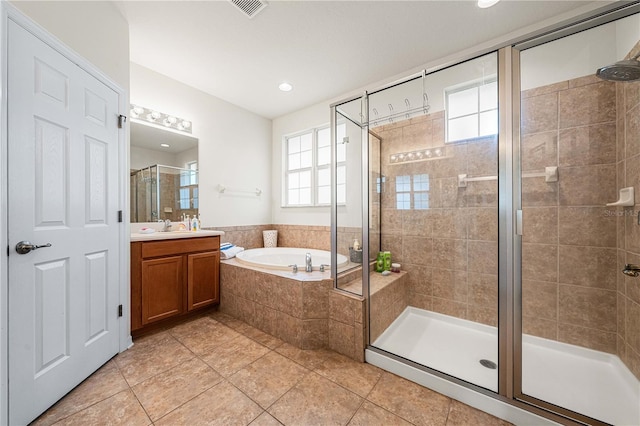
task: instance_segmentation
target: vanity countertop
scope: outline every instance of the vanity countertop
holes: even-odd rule
[[[215,236],[220,236],[225,235],[223,231],[210,230],[190,231],[183,231],[164,232],[158,231],[152,233],[140,233],[132,232],[130,241],[133,242],[145,241],[162,240],[172,239],[193,238]]]

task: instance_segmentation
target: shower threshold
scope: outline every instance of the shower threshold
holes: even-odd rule
[[[617,356],[572,345],[528,335],[523,335],[523,378],[523,393],[555,404],[611,424],[640,424],[640,383],[620,360]],[[498,370],[486,367],[498,362],[497,328],[412,307],[407,307],[397,319],[373,342],[372,346],[493,391],[497,391]]]

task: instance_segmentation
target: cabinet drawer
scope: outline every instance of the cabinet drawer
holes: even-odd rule
[[[174,255],[204,251],[218,250],[220,246],[219,240],[219,236],[214,236],[210,237],[200,237],[168,240],[145,242],[142,245],[142,258],[149,258],[163,256]]]

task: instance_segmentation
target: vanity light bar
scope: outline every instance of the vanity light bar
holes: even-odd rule
[[[131,104],[130,114],[132,118],[167,127],[172,129],[191,134],[192,132],[192,125],[191,121],[157,111],[137,105]]]
[[[444,146],[439,148],[418,150],[416,151],[391,154],[389,158],[391,163],[402,163],[416,161],[420,161],[424,160],[433,159],[445,157],[445,150]]]

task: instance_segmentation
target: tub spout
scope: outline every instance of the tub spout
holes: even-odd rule
[[[312,272],[312,260],[311,255],[310,253],[306,253],[306,257],[305,260],[306,264],[305,271],[308,272]]]

